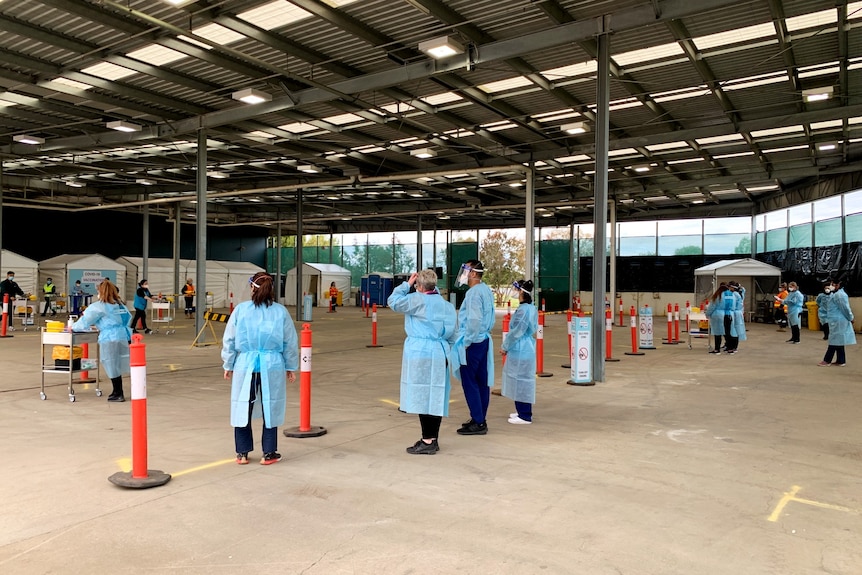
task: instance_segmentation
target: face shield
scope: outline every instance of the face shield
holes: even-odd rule
[[[464,286],[468,284],[469,275],[472,270],[472,267],[466,264],[462,264],[459,272],[456,278],[455,283],[456,287],[460,287]]]
[[[525,293],[529,295],[530,292],[522,287],[522,286],[519,282],[515,281],[512,285],[509,291],[510,297],[515,298],[519,298],[521,293]]]

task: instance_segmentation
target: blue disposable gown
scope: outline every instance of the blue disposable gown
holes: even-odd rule
[[[448,416],[450,389],[450,367],[454,358],[450,350],[456,336],[456,314],[454,306],[436,292],[431,293],[409,292],[410,286],[405,282],[396,287],[386,302],[392,310],[405,315],[405,331],[407,335],[403,348],[400,387],[400,409],[408,413]]]
[[[128,326],[131,321],[131,314],[122,304],[109,304],[97,301],[86,308],[82,316],[72,326],[72,331],[85,331],[94,325],[99,331],[98,339],[99,345],[99,358],[106,375],[111,379],[130,373],[130,358],[129,343],[131,339],[132,331]]]
[[[284,423],[286,400],[286,372],[299,370],[299,358],[297,334],[294,324],[286,308],[280,304],[255,306],[251,300],[239,304],[231,314],[225,330],[221,355],[224,371],[233,371],[231,391],[231,426],[244,428],[249,422],[248,400],[250,396],[252,374],[258,371],[261,375],[261,395],[255,399],[252,414],[253,419],[263,417],[267,428],[279,427]]]
[[[737,293],[728,290],[719,295],[719,298],[710,302],[707,308],[707,314],[709,321],[709,334],[715,336],[723,336],[728,335],[742,339],[739,334],[744,332],[744,324],[738,324],[734,317],[734,310],[741,307],[741,296]],[[725,334],[724,318],[729,315],[732,319],[730,334]]]
[[[843,289],[838,289],[831,296],[828,307],[828,312],[827,321],[829,325],[829,334],[828,341],[829,345],[842,346],[856,344],[855,332],[851,323],[855,318],[850,307],[848,297]]]
[[[458,357],[459,365],[466,365],[466,348],[473,343],[480,343],[486,339],[489,340],[487,369],[488,375],[488,386],[493,388],[494,380],[494,366],[493,343],[491,335],[495,320],[494,296],[490,288],[484,283],[479,282],[468,290],[458,312],[458,336],[454,347]],[[455,370],[456,377],[460,380],[460,370]]]
[[[816,303],[818,307],[818,318],[821,324],[828,324],[828,311],[830,302],[831,294],[824,293],[819,293],[816,299]]]
[[[801,326],[801,316],[804,300],[804,296],[800,291],[797,290],[789,292],[787,297],[782,301],[787,307],[788,324],[791,326]]]
[[[512,316],[509,325],[509,331],[501,345],[501,350],[506,352],[506,360],[502,370],[502,395],[518,402],[534,404],[536,387],[536,343],[534,338],[538,327],[538,313],[535,306],[530,303],[521,303]]]
[[[733,325],[732,330],[739,341],[743,341],[747,339],[744,317],[744,289],[741,287],[739,292],[733,292],[734,297],[733,318]]]

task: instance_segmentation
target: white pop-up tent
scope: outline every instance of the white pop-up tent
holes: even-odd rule
[[[709,299],[721,283],[733,280],[738,282],[746,290],[745,311],[753,312],[758,311],[757,306],[765,304],[771,307],[773,299],[772,295],[777,292],[777,287],[780,282],[781,269],[766,263],[750,258],[734,260],[723,260],[695,269],[695,288],[694,305],[700,306],[704,300]]]
[[[1,258],[0,267],[0,273],[4,280],[8,271],[15,271],[15,281],[25,293],[35,294],[37,300],[41,301],[43,297],[41,288],[43,284],[39,283],[39,274],[38,276],[39,263],[35,260],[30,259],[11,251],[3,249]],[[58,293],[63,290],[59,286],[57,289]],[[52,277],[55,282],[56,285],[56,279]]]
[[[64,254],[39,262],[39,284],[43,283],[48,277],[52,278],[59,293],[70,294],[76,281],[80,279],[84,293],[96,294],[96,286],[105,278],[110,279],[118,288],[120,294],[125,293],[125,284],[126,268],[117,262],[100,254]]]
[[[143,277],[143,257],[123,256],[115,260],[125,267],[126,272],[125,279],[125,290],[124,297],[129,303],[133,300],[138,283],[143,279],[147,279],[151,293],[156,294],[161,293],[167,295],[173,294],[176,288],[174,284],[174,260],[169,258],[148,258],[147,265],[147,278]],[[179,263],[179,283],[184,284],[190,267],[194,273],[194,261],[181,259]]]
[[[216,309],[229,308],[232,293],[234,305],[249,299],[248,279],[256,273],[265,269],[251,263],[243,262],[207,260],[206,265],[205,291],[212,294],[212,306]],[[148,282],[151,293],[173,294],[175,289],[174,283],[174,267],[173,260],[168,258],[148,258]],[[138,257],[125,256],[117,259],[126,269],[126,300],[131,302],[138,284],[142,278],[143,258]],[[201,285],[196,276],[196,260],[181,259],[179,269],[179,282],[182,286],[189,277],[197,288]]]
[[[329,303],[329,290],[331,282],[335,282],[336,287],[346,295],[350,294],[351,280],[351,271],[335,264],[317,263],[303,263],[302,274],[302,293],[313,294],[317,306],[328,307]],[[285,294],[285,305],[296,305],[297,268],[293,268],[286,273]]]

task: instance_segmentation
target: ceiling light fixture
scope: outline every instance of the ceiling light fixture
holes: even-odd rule
[[[454,37],[450,36],[446,36],[437,38],[418,43],[418,49],[422,52],[436,59],[440,59],[464,53],[465,49],[464,45]]]
[[[804,102],[808,103],[828,100],[832,98],[834,90],[833,85],[820,88],[806,89],[802,91],[802,97]]]
[[[219,179],[225,179],[229,177],[229,176],[226,172],[222,171],[208,171],[207,176],[212,178]]]
[[[13,141],[20,143],[32,145],[36,145],[43,144],[46,139],[35,136],[29,135],[13,135]]]
[[[298,165],[297,168],[298,171],[311,174],[321,173],[322,169],[314,165]]]
[[[70,180],[66,181],[66,185],[73,187],[80,188],[85,186],[86,185],[82,182],[75,180]]]
[[[437,152],[432,149],[428,148],[417,149],[411,150],[410,155],[422,159],[428,159],[437,156]]]
[[[817,144],[816,147],[818,151],[825,152],[833,151],[837,150],[839,146],[838,142],[833,141],[831,142],[822,142]]]
[[[639,164],[641,165],[636,165],[632,166],[633,171],[634,171],[638,173],[644,173],[650,171],[652,165],[648,164]]]
[[[252,88],[242,89],[231,94],[233,99],[249,104],[256,104],[271,101],[272,97],[269,93]]]
[[[142,185],[149,186],[154,185],[157,183],[153,180],[144,178],[138,178],[140,179],[136,179],[136,183]]]
[[[580,134],[585,133],[590,131],[589,125],[585,122],[577,122],[573,123],[565,124],[559,127],[564,132],[571,134]]]
[[[138,124],[121,120],[108,122],[106,124],[107,128],[129,133],[134,132],[138,132],[142,130],[142,126]]]

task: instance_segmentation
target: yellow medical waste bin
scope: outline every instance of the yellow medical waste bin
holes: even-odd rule
[[[821,330],[818,314],[818,306],[816,301],[810,301],[805,303],[807,309],[808,329],[814,331],[819,331]]]

